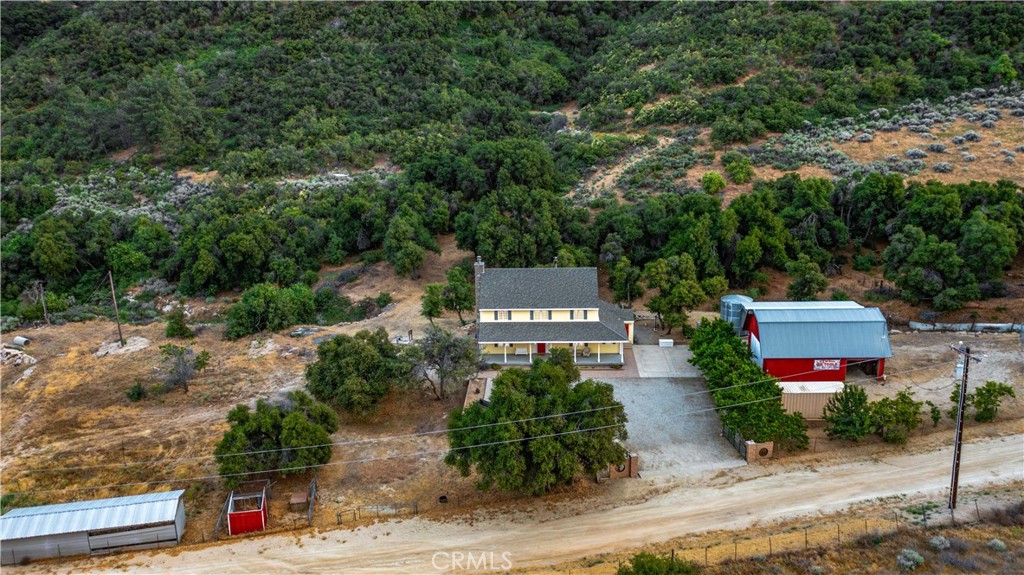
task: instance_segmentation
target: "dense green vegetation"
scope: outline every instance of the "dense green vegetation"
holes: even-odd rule
[[[750,359],[750,351],[744,342],[737,337],[731,323],[720,319],[712,321],[703,320],[695,331],[690,348],[694,356],[690,361],[704,372],[718,414],[724,426],[740,433],[743,438],[758,442],[773,441],[780,446],[805,450],[808,444],[807,425],[800,413],[787,414],[783,408],[778,380],[769,376]]]
[[[640,125],[690,123],[713,126],[712,141],[724,144],[801,127],[805,120],[855,115],[860,110],[924,97],[938,99],[976,86],[1013,80],[1022,64],[1021,45],[1024,35],[1024,5],[981,3],[835,3],[813,2],[757,3],[684,2],[659,4],[613,34],[591,59],[591,67],[579,83],[578,102],[583,107],[582,118],[599,127],[619,125],[628,118]]]
[[[228,413],[227,420],[230,426],[216,446],[214,453],[220,475],[224,477],[227,488],[232,488],[261,473],[279,472],[283,474],[300,473],[328,463],[331,456],[331,433],[337,430],[338,420],[333,410],[301,391],[291,391],[284,402],[275,403],[259,400],[254,411],[241,403]]]
[[[529,370],[509,369],[496,376],[488,406],[476,403],[466,409],[458,408],[453,411],[448,426],[450,449],[445,461],[466,476],[473,470],[478,477],[477,488],[540,495],[559,485],[569,484],[579,471],[591,474],[606,469],[609,464],[622,462],[625,456],[624,448],[617,442],[626,439],[626,415],[622,404],[614,398],[612,386],[589,379],[580,381],[580,374],[567,350],[557,349],[546,359],[537,359]]]
[[[925,403],[913,400],[913,392],[908,389],[899,390],[894,398],[883,398],[874,402],[869,402],[863,387],[852,385],[831,397],[824,408],[825,431],[830,438],[838,438],[856,441],[872,433],[876,433],[887,443],[905,444],[908,439],[909,434],[922,423],[922,409]],[[941,416],[934,404],[928,402],[930,414],[935,425]]]
[[[677,326],[686,309],[725,290],[762,283],[764,266],[782,270],[805,254],[827,276],[843,265],[834,254],[853,245],[862,267],[886,245],[884,270],[905,300],[945,310],[1006,291],[999,277],[1019,250],[1024,229],[1024,205],[1013,184],[906,184],[894,175],[831,181],[791,177],[762,184],[723,210],[716,196],[724,180],[709,176],[705,194],[677,182],[689,167],[714,161],[714,154],[694,151],[698,126],[711,126],[713,142],[724,144],[884,105],[1010,82],[1023,67],[1024,5],[1012,3],[927,4],[739,3],[24,3],[6,6],[2,18],[4,144],[1,150],[2,315],[33,321],[43,316],[36,281],[44,282],[51,319],[70,320],[104,313],[103,276],[111,269],[120,290],[144,281],[139,297],[121,302],[130,317],[154,317],[153,297],[172,294],[213,296],[228,290],[265,290],[235,312],[233,336],[292,323],[352,319],[360,306],[317,292],[312,310],[300,285],[314,285],[319,268],[358,255],[366,264],[385,260],[414,279],[442,232],[495,266],[602,265],[615,272],[618,299],[634,300],[644,287],[657,291],[662,316]],[[587,171],[655,141],[657,129],[671,142],[624,172],[617,183],[629,203],[567,201],[565,195]],[[556,109],[573,99],[582,106],[581,124],[596,128],[684,123],[680,129],[654,128],[647,134],[577,132]],[[720,158],[729,183],[752,179],[751,158],[731,150]],[[220,171],[213,183],[190,183],[171,174],[178,167]],[[285,318],[276,323],[245,313],[272,302]],[[441,307],[465,312],[458,280]],[[685,288],[663,282],[665,268],[687,282]]]

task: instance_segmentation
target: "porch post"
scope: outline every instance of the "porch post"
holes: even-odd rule
[[[528,346],[529,354],[529,361],[532,366],[532,352],[534,344],[529,342]]]
[[[601,345],[602,345],[599,341],[597,344],[598,356],[597,360],[599,365],[601,361]]]
[[[574,364],[577,363],[577,343],[573,342],[572,346],[573,348],[573,352]]]
[[[619,346],[620,363],[624,363],[623,348],[623,343],[621,342],[620,341]]]
[[[507,344],[503,344],[504,362],[505,363],[507,364],[507,348],[508,350]]]

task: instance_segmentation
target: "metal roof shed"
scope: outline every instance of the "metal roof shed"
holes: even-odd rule
[[[53,557],[174,546],[180,542],[185,527],[184,490],[15,509],[0,517],[0,563],[7,565],[29,560]]]

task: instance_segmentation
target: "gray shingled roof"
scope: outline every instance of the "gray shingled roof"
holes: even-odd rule
[[[762,357],[768,359],[789,358],[887,358],[892,356],[886,321],[879,308],[826,309],[818,308],[796,309],[757,309],[753,311],[757,321]]]
[[[596,308],[598,300],[597,268],[487,268],[481,275],[478,281],[478,308],[483,309],[543,309]]]
[[[0,518],[0,540],[6,541],[30,537],[125,527],[139,525],[173,522],[176,517],[179,499],[183,496],[184,490],[42,506],[13,509]]]
[[[545,342],[549,343],[590,342],[612,342],[627,341],[622,323],[618,322],[620,329],[616,330],[602,322],[586,321],[560,322],[537,321],[535,322],[486,322],[479,324],[477,334],[479,343]]]

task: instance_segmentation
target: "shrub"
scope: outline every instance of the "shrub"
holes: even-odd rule
[[[945,550],[940,553],[939,557],[942,562],[949,565],[962,572],[972,572],[977,571],[981,568],[973,557],[964,557],[960,555],[955,551],[951,550]]]
[[[126,397],[132,402],[136,402],[146,397],[148,391],[143,386],[141,382],[137,380],[134,385],[125,392]]]
[[[412,367],[399,355],[399,350],[390,341],[386,331],[381,328],[374,332],[363,330],[352,336],[344,335],[322,342],[317,349],[318,359],[306,369],[307,387],[314,398],[360,416],[366,416],[377,410],[380,401],[395,384],[405,381]]]
[[[863,387],[855,385],[849,385],[829,399],[824,409],[825,432],[831,438],[838,438],[856,441],[875,431],[871,407]]]
[[[616,575],[696,575],[701,572],[700,565],[671,557],[660,557],[646,552],[642,552],[633,556],[630,560],[630,565],[621,565],[616,572]]]
[[[969,162],[973,162],[977,159],[975,155],[967,153],[965,153],[961,156],[964,161]]]
[[[378,308],[383,308],[392,303],[393,299],[390,293],[384,292],[379,292],[378,296],[374,297],[374,302]]]
[[[969,142],[977,142],[981,141],[980,135],[976,132],[972,130],[964,133],[962,137],[964,141]]]
[[[228,313],[226,334],[227,339],[237,339],[246,335],[266,330],[276,331],[301,323],[309,323],[313,321],[316,309],[313,293],[307,285],[297,284],[290,287],[282,288],[265,283],[254,285],[244,291],[240,302],[232,306]]]
[[[987,381],[984,385],[976,389],[973,395],[973,406],[975,410],[975,414],[974,418],[976,422],[989,422],[995,419],[999,407],[1003,397],[1015,397],[1015,393],[1012,387],[1004,383],[992,381]]]
[[[924,558],[915,550],[908,548],[904,548],[898,553],[896,560],[898,566],[904,570],[912,570],[924,564]]]
[[[954,136],[951,140],[953,144],[958,145],[964,144],[966,141],[964,137],[962,136]]]
[[[989,548],[999,552],[1003,552],[1007,550],[1007,546],[1004,542],[997,538],[993,538],[986,544]]]
[[[856,141],[861,143],[865,143],[872,142],[874,138],[873,134],[867,133],[861,133],[856,137]]]
[[[927,153],[917,148],[913,148],[905,152],[905,157],[912,159],[922,159],[928,157]]]
[[[863,254],[855,256],[854,255],[852,267],[858,271],[869,272],[873,267],[879,263],[877,257],[873,254]]]
[[[194,336],[192,330],[185,324],[184,317],[184,311],[182,307],[178,307],[167,314],[167,324],[165,330],[165,336],[169,338],[190,338]]]
[[[702,188],[704,192],[710,195],[716,194],[724,190],[727,185],[726,180],[717,172],[712,171],[706,173],[701,179]]]
[[[927,150],[930,152],[939,153],[946,153],[947,149],[945,145],[940,143],[932,143],[927,146]]]
[[[736,184],[743,184],[748,182],[753,178],[754,174],[750,159],[743,154],[735,150],[731,150],[721,155],[720,159],[721,163],[725,169],[727,177]]]
[[[952,173],[953,169],[952,165],[946,162],[940,162],[935,164],[932,168],[935,172],[940,173]]]
[[[936,535],[929,539],[929,545],[934,549],[938,551],[946,550],[951,546],[948,539],[940,535]]]

